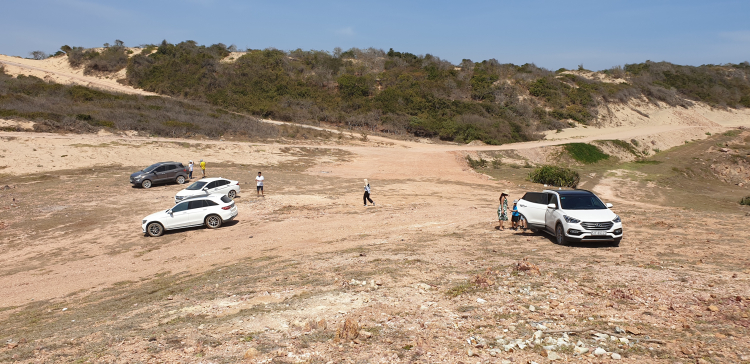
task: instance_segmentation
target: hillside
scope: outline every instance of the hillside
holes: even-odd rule
[[[579,130],[591,126],[617,126],[661,123],[653,118],[664,113],[684,119],[681,124],[694,125],[694,115],[681,116],[682,110],[740,111],[743,115],[750,106],[750,64],[707,65],[696,67],[649,61],[597,72],[580,69],[551,71],[531,65],[502,64],[493,59],[480,62],[465,60],[456,65],[434,56],[373,49],[353,49],[333,52],[296,50],[287,52],[274,49],[238,51],[222,44],[203,46],[188,41],[177,44],[164,43],[140,48],[125,48],[121,43],[105,48],[88,49],[64,46],[57,56],[38,61],[1,58],[9,74],[21,74],[11,62],[25,62],[25,68],[36,62],[77,77],[106,82],[103,86],[92,82],[86,86],[119,92],[156,94],[203,103],[224,110],[243,113],[269,119],[317,125],[321,123],[358,130],[401,136],[427,137],[462,143],[478,140],[491,144],[536,140],[553,131]],[[46,81],[82,84],[74,78],[61,79],[56,73],[35,74]]]

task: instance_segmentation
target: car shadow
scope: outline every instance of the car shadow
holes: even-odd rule
[[[611,248],[616,247],[611,244],[613,243],[603,242],[569,242],[564,245],[558,245],[554,236],[543,232],[534,233],[527,229],[526,234],[520,231],[516,232],[516,235],[526,236],[533,235],[537,235],[542,236],[548,239],[552,244],[557,245],[562,247],[575,248]]]
[[[175,230],[168,230],[164,232],[162,236],[166,236],[175,235],[183,233],[190,231],[201,230],[211,230],[204,226],[197,226],[193,227]],[[234,220],[228,221],[223,223],[221,227],[218,228],[219,230],[225,227],[230,227],[238,224],[240,220],[236,219],[232,219]],[[149,237],[148,234],[144,234],[145,237]]]

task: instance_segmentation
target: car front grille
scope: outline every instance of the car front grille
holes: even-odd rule
[[[581,225],[584,229],[589,230],[608,230],[613,226],[613,222],[609,221],[611,222],[582,222]]]

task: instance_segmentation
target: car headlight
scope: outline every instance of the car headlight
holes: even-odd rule
[[[616,223],[620,223],[621,221],[621,217],[620,219],[619,215],[616,215],[615,219],[612,220],[612,222]]]
[[[566,222],[571,223],[580,223],[581,221],[581,220],[565,215],[563,216]]]

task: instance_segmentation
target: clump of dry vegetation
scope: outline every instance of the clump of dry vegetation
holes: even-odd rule
[[[261,138],[270,138],[279,136],[278,127],[260,122],[254,118],[238,115],[219,108],[194,101],[148,96],[129,95],[106,92],[77,85],[69,86],[47,82],[37,77],[20,75],[16,78],[7,75],[0,67],[0,117],[30,120],[35,122],[35,131],[95,132],[101,128],[110,128],[120,130],[132,130],[151,135],[175,137],[187,137],[201,135],[209,137],[230,136]]]

